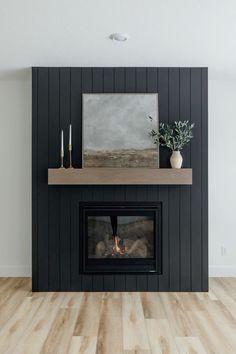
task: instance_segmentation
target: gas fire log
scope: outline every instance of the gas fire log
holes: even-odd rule
[[[98,257],[104,256],[105,253],[107,248],[104,242],[102,241],[101,241],[97,243],[95,252],[96,256],[100,256]]]
[[[130,249],[127,250],[127,254],[130,255],[132,255],[136,257],[145,258],[147,257],[147,242],[146,238],[144,238],[136,240],[130,248]]]
[[[132,258],[132,257],[139,258],[146,258],[148,255],[148,242],[146,238],[142,238],[137,240],[133,242],[131,240],[127,239],[122,240],[122,247],[120,247],[119,240],[119,236],[116,236],[113,240],[113,238],[106,242],[102,241],[98,242],[96,246],[95,253],[97,257],[101,257],[118,256]]]

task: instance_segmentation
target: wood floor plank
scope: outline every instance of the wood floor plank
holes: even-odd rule
[[[103,293],[84,293],[81,303],[77,318],[77,320],[73,335],[76,336],[87,336],[92,337],[97,336],[98,332],[99,325]]]
[[[16,286],[17,282],[15,278],[0,278],[0,303],[2,302],[3,296],[4,294],[6,297],[7,292],[11,291],[14,286]],[[18,278],[18,282],[21,283],[23,280],[25,283],[25,279]]]
[[[63,354],[68,353],[73,334],[76,321],[78,312],[77,309],[69,308],[62,308],[64,309],[59,309],[56,316],[53,324],[45,341],[40,353],[45,354]]]
[[[85,337],[73,336],[72,339],[69,350],[68,354],[96,354],[97,338],[98,337]]]
[[[236,329],[235,325],[224,324],[223,326],[220,326],[220,329],[224,337],[227,342],[231,346],[232,350],[232,352],[236,353],[236,337],[235,332],[236,334]]]
[[[123,340],[124,350],[148,350],[150,349],[146,327],[142,305],[140,295],[139,293],[122,293],[122,307],[123,329]]]
[[[44,301],[44,296],[39,296],[35,297],[26,297],[22,303],[11,317],[5,324],[0,332],[0,353],[15,353],[20,339],[23,334],[27,329],[29,324],[36,312],[41,303]]]
[[[0,298],[0,329],[6,321],[15,311],[18,307],[20,303],[24,300],[26,296],[30,295],[30,283],[27,279],[23,278],[25,279],[19,278],[21,279],[15,279],[15,283],[10,282],[10,287],[7,287],[3,293],[1,293]]]
[[[146,322],[147,329],[148,333],[149,341],[151,348],[151,353],[154,354],[160,354],[164,353],[169,354],[175,354],[179,353],[177,349],[177,347],[174,338],[171,333],[171,329],[168,320],[164,319],[154,320],[156,319],[147,319]]]
[[[141,292],[141,298],[143,309],[145,319],[165,319],[166,317],[165,311],[164,311],[162,302],[161,301],[160,295],[157,293],[152,292],[148,293],[143,292],[142,294]]]
[[[221,302],[224,303],[224,304],[230,312],[236,313],[236,301],[234,298],[232,290],[231,291],[226,288],[225,284],[224,280],[223,282],[220,278],[214,278],[210,280],[213,288],[213,291],[214,293]]]
[[[79,293],[75,292],[59,293],[31,293],[31,280],[24,278],[0,278],[0,353],[9,354],[68,354],[107,354],[135,354],[176,353],[183,354],[198,353],[231,354],[236,353],[236,278],[216,278],[210,279],[210,291],[206,293],[121,293],[117,292],[103,293]]]
[[[103,300],[101,312],[99,325],[97,345],[97,349],[96,354],[110,354],[112,349],[112,353],[117,354],[122,353],[123,349],[123,344],[122,321],[122,314],[121,310],[122,306],[122,294],[120,293],[112,293],[107,293]]]
[[[217,324],[213,318],[209,315],[207,311],[195,311],[190,314],[192,320],[192,324],[194,327],[194,331],[197,337],[199,337],[204,346],[208,352],[213,353],[224,353],[231,354],[235,353],[235,348],[233,348],[229,342],[227,337],[223,333],[221,329]]]
[[[221,302],[221,301],[218,300],[214,301],[207,301],[203,302],[203,306],[205,310],[206,311],[207,311],[209,316],[215,321],[221,324],[227,324],[231,326],[236,326],[236,317],[235,319],[236,313],[234,312],[230,312],[226,306]]]
[[[58,311],[66,295],[62,293],[46,293],[44,296],[44,300],[41,304],[34,316],[27,329],[19,341],[17,345],[17,349],[15,354],[39,354],[44,344],[57,316]]]
[[[207,354],[207,352],[203,346],[203,345],[198,337],[176,337],[175,340],[179,349],[179,353],[184,354],[191,354],[189,353],[196,354]]]
[[[175,295],[179,302],[184,312],[189,311],[200,311],[204,309],[203,302],[198,296],[197,293],[176,293]],[[206,299],[209,300],[209,298]]]
[[[218,283],[222,285],[225,290],[230,296],[232,298],[236,301],[236,283],[234,278],[219,278],[214,280],[219,282]]]
[[[124,349],[123,354],[151,354],[151,351],[147,350],[125,350]]]
[[[178,336],[182,337],[187,336],[194,336],[195,334],[193,331],[191,320],[184,309],[183,308],[180,300],[177,293],[161,293],[160,295],[161,297],[163,306],[165,310],[166,315],[171,327],[174,336]]]
[[[61,305],[61,308],[75,308],[79,309],[81,305],[83,297],[83,293],[76,293],[74,292],[70,293],[68,292],[64,298],[64,299]]]

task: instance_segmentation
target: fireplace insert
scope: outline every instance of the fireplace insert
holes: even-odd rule
[[[80,204],[80,271],[83,273],[140,273],[151,272],[161,274],[162,254],[162,213],[161,202],[84,202]]]

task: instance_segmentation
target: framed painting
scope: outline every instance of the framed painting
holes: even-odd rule
[[[98,94],[83,94],[83,167],[92,167],[135,168],[140,167],[155,168],[159,168],[159,150],[157,145],[154,145],[149,133],[153,129],[157,130],[158,126],[158,93],[136,93],[132,94],[126,93],[100,93]]]

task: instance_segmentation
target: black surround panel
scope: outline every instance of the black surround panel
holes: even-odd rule
[[[33,291],[208,291],[208,87],[207,68],[118,68],[83,68],[32,68],[33,119],[32,138],[33,143],[32,170],[33,194],[32,253]],[[64,130],[65,137],[68,137],[69,123],[73,124],[73,155],[74,167],[81,167],[82,147],[82,106],[81,93],[94,93],[111,92],[144,93],[159,92],[159,119],[163,122],[171,122],[175,120],[190,120],[195,123],[194,138],[189,146],[183,150],[184,167],[193,167],[193,186],[127,186],[123,185],[109,186],[47,186],[47,169],[59,167],[60,129]],[[79,202],[162,202],[162,257],[162,274],[85,274],[81,273],[79,254],[80,241]],[[169,151],[160,149],[160,168],[169,167]],[[68,165],[68,154],[65,155],[65,164]]]

